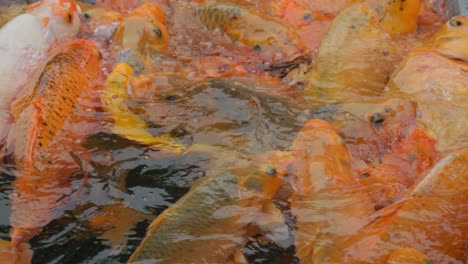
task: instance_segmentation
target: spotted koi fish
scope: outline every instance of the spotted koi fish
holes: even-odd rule
[[[84,40],[78,40],[68,43],[55,54],[47,63],[37,80],[24,88],[12,104],[13,124],[7,140],[7,151],[14,154],[14,161],[17,169],[16,178],[13,182],[12,211],[10,218],[12,227],[11,234],[11,246],[13,254],[21,254],[22,244],[26,243],[51,221],[62,214],[64,205],[72,201],[72,190],[69,180],[73,173],[85,170],[83,163],[80,156],[82,150],[77,142],[84,139],[83,124],[73,127],[73,122],[81,119],[74,119],[81,99],[86,95],[94,91],[102,81],[102,76],[100,62],[100,52],[91,42]]]
[[[5,138],[11,121],[11,117],[8,110],[11,102],[16,94],[25,84],[36,68],[45,60],[47,53],[54,44],[60,43],[71,39],[78,33],[80,26],[79,10],[75,3],[71,0],[44,0],[28,7],[27,13],[17,16],[0,29],[0,140],[0,144]]]

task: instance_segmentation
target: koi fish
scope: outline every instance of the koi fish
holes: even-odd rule
[[[259,14],[236,5],[220,3],[221,4],[208,4],[199,6],[196,11],[197,16],[203,25],[209,30],[219,29],[232,39],[232,41],[237,41],[259,51],[264,60],[271,62],[282,62],[293,61],[307,53],[307,48],[291,26],[281,21],[274,18]]]
[[[226,171],[205,176],[192,185],[191,191],[181,198],[171,207],[158,216],[149,227],[145,238],[130,258],[129,263],[147,262],[152,263],[225,263],[232,258],[236,250],[247,242],[248,234],[246,227],[260,217],[266,218],[264,210],[271,205],[271,200],[282,184],[282,178],[285,174],[285,168],[275,167],[276,162],[280,162],[282,154],[273,153]]]
[[[353,172],[365,177],[364,169],[378,167],[382,162],[382,158],[387,152],[392,152],[392,148],[396,146],[409,135],[416,126],[416,115],[417,108],[416,104],[408,100],[393,99],[382,101],[375,101],[367,103],[347,103],[333,104],[319,108],[313,112],[312,117],[322,119],[330,123],[343,138],[352,158],[352,164]]]
[[[11,119],[8,109],[10,104],[14,97],[21,87],[25,85],[28,79],[32,74],[38,65],[44,61],[49,50],[54,44],[63,42],[71,39],[77,34],[80,27],[79,11],[73,0],[44,0],[28,7],[28,12],[16,17],[0,29],[0,74],[0,143],[5,139]]]
[[[292,180],[291,209],[296,218],[296,256],[304,263],[326,263],[319,260],[324,258],[337,241],[357,232],[363,226],[368,223],[368,218],[373,210],[366,191],[361,187],[352,173],[350,157],[344,141],[327,122],[319,119],[314,119],[307,122],[293,142],[292,153],[294,159],[291,163],[288,175]]]
[[[417,20],[420,0],[398,0],[389,2],[384,6],[374,6],[365,2],[358,2],[343,11],[336,17],[321,44],[316,57],[316,63],[302,77],[301,81],[305,83],[305,93],[309,100],[318,99],[324,102],[344,102],[371,98],[381,95],[395,64],[399,61],[402,51],[394,38],[400,34],[406,34],[413,31]],[[382,18],[375,21],[378,16]],[[383,9],[378,12],[374,10]]]
[[[182,145],[174,143],[172,138],[163,136],[153,136],[147,131],[149,127],[147,123],[129,110],[124,100],[129,97],[127,89],[131,84],[131,80],[133,72],[132,68],[126,63],[121,62],[116,64],[113,71],[106,79],[101,96],[103,106],[105,111],[110,113],[113,120],[113,124],[111,129],[113,133],[142,144],[160,148],[165,148],[178,153],[186,148]]]
[[[120,50],[129,50],[138,54],[149,54],[149,52],[153,50],[159,52],[166,50],[168,48],[169,36],[165,26],[165,20],[164,13],[158,5],[153,3],[146,3],[133,10],[128,16],[119,26],[113,36],[113,44]]]
[[[111,9],[96,6],[78,2],[78,4],[82,12],[83,26],[84,31],[88,32],[99,38],[106,40],[110,39],[114,31],[123,19],[123,15],[118,12]]]
[[[72,126],[73,121],[81,121],[77,116],[79,103],[87,94],[92,93],[102,80],[100,61],[100,52],[93,44],[85,40],[77,40],[69,43],[48,61],[37,80],[23,89],[12,104],[11,111],[14,117],[14,121],[7,140],[7,150],[13,153],[17,171],[16,178],[13,183],[12,208],[10,219],[12,227],[11,236],[13,253],[20,254],[21,244],[26,243],[46,225],[62,213],[64,205],[71,201],[72,189],[69,180],[74,172],[84,170],[83,165],[79,162],[80,146],[76,142],[83,139],[86,135],[82,123],[79,128]]]
[[[411,51],[394,72],[388,84],[389,91],[386,96],[408,97],[417,102],[420,114],[418,120],[437,141],[437,149],[441,152],[468,146],[468,128],[466,123],[468,112],[468,17],[454,17],[449,21],[431,38],[422,46]]]
[[[437,163],[418,185],[414,188],[408,198],[386,208],[374,216],[374,221],[360,230],[357,234],[348,238],[345,243],[335,248],[329,252],[329,263],[389,263],[388,261],[395,257],[395,250],[407,248],[414,248],[413,252],[417,251],[428,256],[422,263],[463,263],[466,256],[466,238],[468,234],[467,226],[468,214],[466,208],[468,201],[468,152],[464,149],[449,154]]]

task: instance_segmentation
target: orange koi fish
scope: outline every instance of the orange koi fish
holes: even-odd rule
[[[169,36],[165,26],[165,20],[164,13],[157,4],[151,3],[145,3],[133,11],[128,16],[119,26],[113,36],[113,44],[120,50],[129,50],[141,54],[146,54],[153,50],[160,52],[167,49],[169,41]]]
[[[388,84],[389,91],[386,96],[406,97],[418,103],[420,115],[418,120],[437,141],[437,150],[446,151],[468,146],[468,127],[466,123],[468,111],[468,17],[454,17],[449,21],[431,38],[422,46],[411,51],[394,72]]]
[[[8,108],[11,102],[16,94],[26,83],[28,79],[33,73],[37,66],[45,60],[47,53],[54,44],[60,43],[71,39],[78,33],[80,26],[79,12],[77,7],[72,0],[44,0],[28,7],[28,12],[16,17],[0,29],[0,130],[0,145],[6,137],[11,118]]]
[[[255,222],[258,217],[264,217],[271,204],[271,200],[282,184],[281,178],[286,174],[284,168],[276,167],[282,157],[282,153],[272,153],[252,162],[221,173],[214,173],[201,179],[196,183],[192,185],[191,191],[184,196],[155,219],[148,229],[146,237],[127,262],[132,263],[148,262],[153,263],[226,263],[230,260],[235,260],[235,251],[246,243],[249,236],[247,229],[248,225]],[[271,215],[265,218],[271,220]]]
[[[96,6],[78,2],[82,12],[81,16],[83,20],[83,31],[87,33],[95,36],[104,40],[108,40],[112,35],[114,31],[123,19],[123,15],[118,12],[111,9]]]
[[[82,121],[77,116],[78,106],[85,95],[93,92],[102,80],[100,61],[100,53],[93,44],[85,40],[77,40],[69,43],[48,61],[37,80],[22,90],[12,105],[11,111],[14,117],[14,121],[7,140],[7,150],[14,154],[17,171],[16,178],[13,183],[14,192],[12,196],[12,213],[10,217],[12,228],[11,233],[12,253],[19,254],[23,243],[26,243],[51,221],[61,215],[64,205],[72,201],[71,196],[73,191],[69,181],[74,172],[84,170],[83,165],[79,162],[81,149],[77,141],[82,140],[86,135],[83,123],[73,126],[73,121]]]
[[[366,191],[361,187],[352,173],[350,157],[344,141],[329,124],[322,120],[314,119],[307,122],[301,130],[293,143],[292,151],[294,159],[291,164],[288,174],[292,179],[291,209],[296,218],[296,254],[303,263],[325,263],[324,259],[331,248],[335,247],[335,243],[350,235],[354,234],[363,226],[368,223],[368,218],[373,210]]]
[[[282,62],[293,61],[298,58],[304,56],[307,52],[307,48],[290,25],[274,18],[259,14],[236,5],[220,3],[218,4],[208,4],[202,5],[197,8],[197,15],[203,25],[209,30],[213,30],[218,29],[225,33],[234,41],[237,41],[259,51],[265,61],[272,62]]]
[[[324,102],[340,102],[353,101],[371,98],[381,95],[395,64],[399,61],[402,49],[395,39],[399,35],[407,34],[414,31],[417,20],[420,0],[399,0],[395,1],[389,1],[384,5],[380,2],[376,5],[364,2],[359,2],[345,9],[336,17],[321,44],[316,57],[316,62],[308,72],[300,80],[305,83],[305,93],[309,100],[320,100]]]
[[[412,252],[422,256],[427,255],[421,262],[410,262],[414,263],[464,263],[466,259],[466,246],[468,234],[468,229],[466,224],[468,220],[468,212],[466,208],[468,201],[468,153],[465,149],[449,154],[438,163],[434,167],[414,189],[407,199],[384,209],[375,216],[375,221],[364,227],[356,234],[348,238],[346,242],[341,245],[337,245],[334,250],[329,252],[328,263],[388,263],[397,257],[395,251],[399,251],[400,256],[405,253],[400,251],[406,248],[413,248]]]

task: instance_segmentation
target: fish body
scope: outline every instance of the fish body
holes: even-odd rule
[[[407,248],[414,248],[413,252],[417,251],[428,256],[427,263],[464,263],[466,256],[466,248],[468,229],[466,225],[468,217],[466,207],[468,200],[468,153],[466,149],[451,153],[439,161],[414,189],[409,196],[398,203],[385,208],[374,217],[375,220],[360,230],[358,234],[350,237],[341,246],[337,246],[334,251],[329,252],[330,263],[386,263],[396,256],[395,250]]]
[[[408,33],[413,26],[404,27],[399,25],[416,24],[419,5],[419,0],[409,0],[387,1],[393,3],[382,7],[369,4],[365,1],[356,3],[342,11],[333,21],[325,37],[321,43],[316,57],[316,61],[300,80],[305,83],[305,94],[310,100],[317,99],[326,102],[346,102],[374,98],[381,95],[395,64],[399,61],[401,50],[393,35]],[[384,21],[377,20],[378,16],[383,16],[388,19]],[[375,9],[383,10],[376,13]]]
[[[373,212],[373,208],[365,191],[356,180],[352,172],[350,157],[344,141],[329,124],[322,120],[314,119],[307,122],[293,142],[292,153],[294,159],[291,164],[287,175],[292,178],[291,209],[296,218],[296,254],[302,263],[324,263],[329,250],[346,237],[357,232],[357,230],[367,223],[369,215]]]
[[[437,149],[441,151],[446,151],[468,146],[468,128],[466,124],[468,118],[468,19],[464,17],[454,17],[448,22],[430,39],[422,46],[411,51],[394,72],[388,84],[389,91],[386,96],[406,97],[418,103],[418,120],[438,142]]]
[[[202,5],[197,8],[197,16],[203,25],[209,30],[214,30],[218,29],[230,37],[232,41],[242,43],[255,50],[258,50],[263,58],[269,62],[282,62],[293,61],[307,53],[307,48],[291,26],[275,18],[259,14],[236,5],[218,3],[220,4],[210,4]]]
[[[81,16],[83,20],[83,31],[84,31],[105,41],[110,39],[114,31],[123,19],[122,14],[116,11],[111,9],[83,3],[78,1],[78,5],[79,5],[82,12]]]
[[[44,61],[49,50],[54,44],[63,42],[71,39],[77,34],[80,27],[80,20],[77,7],[72,0],[45,0],[29,6],[29,11],[14,18],[0,29],[0,76],[0,142],[4,140],[7,133],[10,120],[8,109],[12,99],[19,90],[27,81],[38,65]]]
[[[113,119],[112,132],[131,140],[135,141],[141,144],[153,147],[164,148],[179,153],[186,148],[183,145],[177,144],[169,137],[151,135],[148,131],[149,127],[148,123],[129,110],[125,100],[129,97],[127,88],[132,86],[133,69],[127,64],[123,62],[120,62],[115,65],[114,69],[106,79],[101,96],[102,103],[105,111],[109,113]]]
[[[257,216],[261,215],[265,205],[271,204],[271,200],[281,186],[281,178],[284,174],[283,170],[276,168],[272,160],[268,159],[264,160],[256,160],[246,166],[209,175],[199,180],[198,184],[194,184],[189,192],[155,219],[148,229],[146,237],[130,258],[129,263],[194,263],[226,263],[237,249],[246,243],[248,236],[246,229],[247,225],[253,222]]]
[[[77,40],[66,44],[49,60],[36,80],[22,90],[12,104],[11,111],[14,117],[13,124],[7,139],[7,151],[13,153],[17,172],[13,185],[11,224],[12,251],[17,251],[22,243],[26,243],[47,224],[61,214],[64,204],[71,201],[71,188],[69,179],[75,171],[84,171],[83,164],[79,163],[81,150],[77,141],[82,140],[85,136],[86,125],[72,126],[71,122],[80,122],[79,118],[74,119],[77,115],[77,107],[85,95],[93,92],[102,80],[99,51],[91,42],[84,40]]]

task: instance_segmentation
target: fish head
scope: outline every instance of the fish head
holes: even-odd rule
[[[79,40],[75,40],[67,43],[65,48],[69,54],[76,58],[80,63],[81,68],[87,72],[91,80],[95,80],[97,81],[102,79],[101,54],[99,50],[94,43],[88,40],[80,39]]]
[[[118,25],[123,19],[122,14],[114,10],[107,8],[100,7],[79,2],[79,5],[82,12],[81,15],[83,21],[86,26],[87,24],[89,28],[88,30],[98,36],[102,36],[106,39],[110,37],[115,29]]]
[[[260,196],[272,198],[278,191],[282,185],[282,179],[287,173],[287,166],[292,159],[291,152],[271,151],[257,157],[247,169],[243,168],[242,171],[235,172],[242,177],[239,183],[241,187]]]
[[[435,51],[444,56],[451,59],[465,61],[463,62],[468,62],[468,17],[454,17],[448,21],[432,38],[428,43]]]
[[[169,36],[165,24],[165,19],[161,9],[155,4],[151,3],[147,3],[134,10],[119,26],[116,31],[113,38],[114,43],[123,49],[129,49],[141,53],[149,52],[154,50],[158,52],[166,50],[169,42]]]
[[[350,157],[344,140],[329,123],[320,119],[313,119],[306,122],[304,126],[299,132],[296,138],[293,142],[292,151],[294,156],[294,160],[290,169],[290,176],[293,180],[292,187],[295,193],[307,195],[323,189],[327,189],[333,185],[340,186],[346,186],[354,181],[351,172]]]
[[[81,26],[80,15],[80,10],[79,6],[75,4],[73,0],[44,0],[28,7],[28,12],[38,17],[41,21],[46,29],[51,42],[71,40],[79,31]]]

